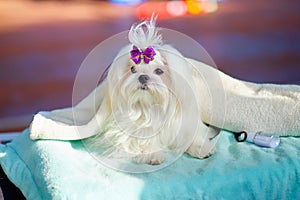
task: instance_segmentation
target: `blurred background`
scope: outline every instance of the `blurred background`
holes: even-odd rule
[[[215,62],[218,68],[228,74],[237,78],[260,83],[300,84],[300,2],[296,0],[251,0],[246,1],[234,0],[212,1],[208,0],[166,1],[124,0],[99,1],[91,0],[40,1],[24,0],[0,0],[0,132],[20,131],[29,125],[33,115],[39,111],[67,107],[72,105],[72,90],[75,77],[81,63],[89,52],[102,41],[115,34],[129,29],[132,24],[148,17],[154,12],[159,13],[158,25],[165,28],[169,28],[183,33],[198,41],[208,52]]]

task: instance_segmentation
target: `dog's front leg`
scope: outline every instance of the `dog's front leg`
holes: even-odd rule
[[[215,127],[209,126],[207,126],[201,123],[200,126],[199,130],[196,134],[192,143],[190,147],[188,148],[187,153],[192,156],[198,158],[202,159],[207,158],[216,152],[216,148],[215,146],[220,130],[220,129]]]

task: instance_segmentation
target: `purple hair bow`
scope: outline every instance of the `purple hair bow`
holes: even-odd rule
[[[139,64],[141,62],[142,58],[146,64],[150,64],[148,63],[153,60],[155,55],[156,55],[155,51],[154,50],[151,46],[147,47],[144,51],[141,50],[135,46],[133,46],[133,50],[130,51],[131,57],[131,59],[136,63],[134,64]]]

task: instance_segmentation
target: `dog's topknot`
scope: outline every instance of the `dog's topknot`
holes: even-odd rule
[[[157,17],[153,15],[149,21],[144,21],[136,25],[132,25],[128,35],[129,41],[135,46],[141,49],[144,49],[150,46],[154,47],[162,45],[162,36],[159,32],[159,28],[156,27],[156,21]]]

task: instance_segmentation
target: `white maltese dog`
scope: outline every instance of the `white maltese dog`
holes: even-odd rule
[[[89,138],[89,144],[94,148],[106,146],[107,152],[116,156],[124,157],[128,156],[132,157],[139,163],[145,163],[155,165],[162,163],[164,161],[166,152],[170,150],[177,153],[188,152],[192,157],[205,158],[211,155],[215,152],[215,137],[218,133],[218,129],[206,125],[201,121],[200,110],[200,106],[201,102],[197,93],[201,93],[200,84],[196,83],[200,75],[190,62],[189,62],[176,50],[170,46],[163,45],[161,36],[155,26],[155,19],[149,21],[145,21],[131,28],[128,36],[131,44],[123,48],[116,57],[110,68],[106,80],[101,84],[105,84],[105,94],[103,102],[100,109],[96,115],[97,125],[100,132],[93,137]]]

